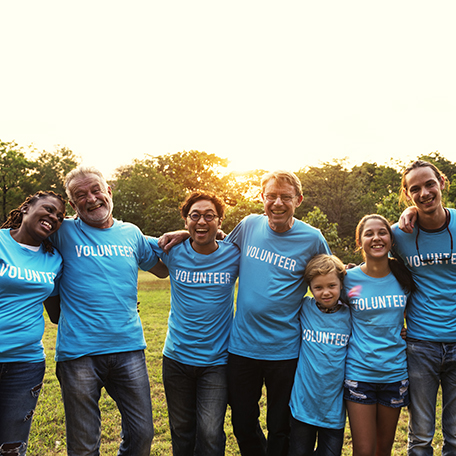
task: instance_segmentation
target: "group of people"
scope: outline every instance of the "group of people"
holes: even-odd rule
[[[149,455],[154,431],[149,382],[144,355],[145,341],[136,307],[138,267],[171,280],[171,304],[163,356],[163,375],[174,455],[223,455],[225,451],[224,416],[229,403],[233,428],[242,456],[293,456],[313,454],[317,442],[317,455],[339,455],[342,450],[347,409],[355,455],[390,455],[401,407],[408,406],[410,415],[408,451],[411,456],[432,455],[437,389],[442,385],[442,408],[443,456],[456,454],[456,403],[453,399],[456,382],[456,254],[453,250],[456,211],[443,207],[441,198],[446,182],[439,170],[428,162],[416,161],[403,173],[402,196],[414,204],[393,227],[379,214],[366,215],[357,225],[356,242],[363,255],[364,263],[349,270],[333,255],[320,231],[293,217],[303,198],[301,184],[296,175],[282,170],[264,175],[261,186],[265,214],[245,217],[223,241],[217,239],[224,215],[224,203],[214,194],[198,191],[188,196],[180,209],[187,231],[166,234],[159,239],[144,236],[136,226],[113,219],[111,190],[97,169],[78,167],[65,180],[67,196],[78,217],[66,220],[64,200],[53,192],[39,192],[14,211],[0,231],[0,279],[4,292],[0,300],[0,454],[25,455],[31,420],[44,375],[43,330],[43,300],[52,322],[58,323],[56,352],[57,368],[65,409],[68,455],[98,455],[101,433],[98,403],[103,386],[116,402],[122,416],[122,440],[118,455]],[[264,384],[267,392],[267,439],[259,423],[259,402]],[[235,283],[239,276],[239,288],[234,312]],[[407,341],[403,339],[404,314],[407,319]],[[309,285],[313,297],[305,296]]]

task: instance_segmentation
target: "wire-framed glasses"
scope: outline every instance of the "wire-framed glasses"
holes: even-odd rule
[[[297,195],[285,195],[269,194],[265,194],[265,197],[268,202],[275,202],[279,197],[281,201],[287,203],[291,202],[296,196]]]

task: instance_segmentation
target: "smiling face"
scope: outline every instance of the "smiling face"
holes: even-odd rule
[[[84,222],[91,226],[98,228],[108,228],[113,225],[112,210],[113,208],[111,188],[97,175],[93,174],[74,178],[69,185],[69,189],[71,196],[70,204]]]
[[[221,220],[217,215],[216,207],[212,201],[206,200],[199,200],[192,205],[185,220],[185,226],[188,230],[190,234],[192,246],[196,252],[204,254],[209,254],[216,250],[218,246],[216,240],[217,231],[221,226]],[[210,214],[217,216],[213,220],[209,222],[205,220],[203,215]],[[189,216],[194,214],[200,215],[199,220],[194,222]]]
[[[269,227],[276,232],[284,232],[290,230],[293,224],[293,217],[295,210],[302,202],[302,195],[296,195],[296,190],[293,185],[285,182],[281,183],[274,179],[271,179],[266,185],[262,194],[265,212],[268,217]],[[285,201],[281,199],[285,197]]]
[[[406,192],[406,198],[414,203],[418,210],[418,214],[429,216],[443,210],[441,198],[445,183],[443,176],[437,176],[431,168],[427,166],[414,169],[407,174],[405,178]]]
[[[342,288],[342,284],[336,271],[335,271],[322,275],[316,275],[312,280],[310,284],[310,288],[315,299],[320,305],[326,308],[331,308],[338,302]]]
[[[379,218],[374,217],[366,220],[362,231],[359,233],[357,241],[363,252],[366,261],[370,259],[383,259],[388,258],[388,254],[391,248],[392,240],[391,233],[388,225],[386,225],[385,221]]]
[[[21,210],[22,214],[22,221],[21,225],[14,233],[13,238],[19,242],[24,244],[38,246],[44,240],[59,229],[63,221],[65,214],[65,205],[60,199],[50,196],[42,197],[36,200],[31,204],[24,205]]]

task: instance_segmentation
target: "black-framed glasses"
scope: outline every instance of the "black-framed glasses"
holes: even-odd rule
[[[198,222],[202,216],[206,222],[212,222],[215,218],[219,218],[216,214],[210,213],[201,214],[197,212],[193,212],[186,217],[190,218],[193,222]]]
[[[418,253],[418,256],[422,264],[427,265],[433,264],[435,262],[443,260],[448,260],[452,257],[453,251],[453,239],[451,231],[449,229],[450,215],[449,211],[445,208],[446,217],[446,221],[444,229],[448,231],[450,238],[450,242],[451,252],[449,258],[439,258],[435,253],[435,256],[431,258],[425,259],[423,257],[419,250],[418,238],[420,231],[419,225],[417,222],[417,235],[415,241],[416,245],[416,249]]]
[[[292,201],[297,195],[285,195],[269,194],[265,194],[266,201],[273,202],[277,201],[278,198],[280,198],[282,202],[288,203]]]

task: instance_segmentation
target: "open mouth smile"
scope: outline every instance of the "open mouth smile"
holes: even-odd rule
[[[54,226],[50,222],[43,220],[41,220],[40,223],[46,230],[51,231],[53,230]]]

